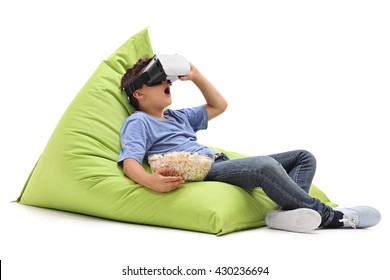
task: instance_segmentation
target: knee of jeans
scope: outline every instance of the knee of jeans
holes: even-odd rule
[[[259,157],[259,161],[257,165],[258,170],[267,174],[274,173],[278,172],[281,168],[283,168],[279,162],[269,156]]]
[[[316,166],[316,159],[314,155],[310,152],[306,150],[299,150],[301,157],[301,159],[307,162],[310,162],[312,166]]]

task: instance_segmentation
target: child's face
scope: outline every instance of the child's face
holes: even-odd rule
[[[159,107],[164,108],[170,105],[172,102],[170,91],[170,86],[168,82],[164,81],[162,84],[154,86],[148,87],[150,86],[143,85],[142,90],[142,92],[145,96],[145,105],[148,106]]]

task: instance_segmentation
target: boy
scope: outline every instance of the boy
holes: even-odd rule
[[[205,180],[226,182],[245,188],[261,187],[268,196],[281,207],[282,211],[272,211],[267,214],[266,221],[268,227],[278,229],[297,232],[306,232],[319,228],[338,228],[345,227],[362,228],[374,226],[380,221],[381,215],[376,209],[366,206],[360,206],[351,208],[333,209],[307,194],[314,176],[316,165],[316,160],[312,154],[304,150],[292,151],[273,155],[252,157],[230,160],[225,156],[197,143],[196,131],[207,128],[208,121],[218,116],[224,112],[228,105],[225,99],[219,92],[195,66],[190,63],[190,72],[179,80],[193,82],[203,95],[207,104],[197,107],[178,110],[164,109],[172,103],[170,91],[170,84],[166,80],[156,85],[149,85],[144,84],[139,88],[134,90],[129,97],[130,103],[137,111],[126,119],[121,130],[121,140],[122,148],[117,162],[122,165],[125,175],[134,181],[157,192],[169,192],[178,189],[185,181],[179,176],[170,176],[173,171],[169,168],[164,168],[150,174],[143,169],[142,164],[143,159],[151,154],[177,151],[196,152],[200,154],[213,154],[215,160]],[[122,90],[139,77],[150,63],[151,59],[143,59],[126,72],[121,81]]]

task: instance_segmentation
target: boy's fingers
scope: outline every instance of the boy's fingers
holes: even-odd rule
[[[156,170],[157,175],[158,174],[162,174],[167,173],[172,171],[172,168],[168,167],[166,167]]]
[[[184,183],[184,181],[182,177],[178,176],[168,176],[166,177],[165,178],[165,179],[167,183],[172,182],[170,183],[175,182]]]
[[[155,171],[155,173],[156,173],[163,176],[173,176],[177,174],[174,174],[174,169],[170,167],[166,167]]]
[[[164,185],[165,185],[165,192],[168,192],[173,191],[179,188],[182,183],[184,183],[184,179],[183,181],[181,178],[177,181],[178,180],[172,181],[166,181]],[[169,178],[173,178],[171,177],[166,177]]]

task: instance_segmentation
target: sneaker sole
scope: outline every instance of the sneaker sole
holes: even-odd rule
[[[319,213],[313,210],[305,208],[294,209],[296,210],[282,211],[272,211],[266,214],[266,223],[267,227],[274,229],[303,233],[312,231],[318,228],[321,222],[321,217]]]

